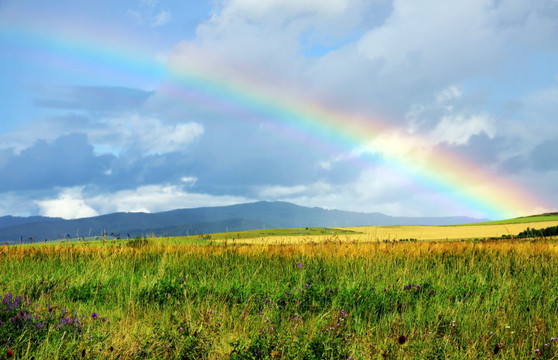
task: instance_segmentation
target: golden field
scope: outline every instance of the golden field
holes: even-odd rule
[[[435,241],[498,238],[504,235],[515,235],[529,228],[539,229],[558,225],[558,220],[544,221],[509,224],[480,225],[472,224],[468,225],[434,226],[428,225],[378,226],[347,227],[342,229],[356,232],[339,235],[316,235],[294,236],[276,236],[245,238],[237,240],[230,239],[226,240],[231,244],[236,243],[241,244],[284,244],[319,243],[331,241],[352,242],[384,241],[396,241],[414,239],[418,241]]]

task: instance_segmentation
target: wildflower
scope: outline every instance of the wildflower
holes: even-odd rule
[[[307,287],[311,286],[307,283],[304,285]]]
[[[14,354],[13,350],[12,349],[8,349],[7,353],[6,354],[6,358],[9,358],[13,356]]]
[[[91,316],[93,320],[97,320],[98,316],[98,314],[94,312]]]
[[[300,268],[302,268],[303,267],[301,263],[296,262],[296,265]]]
[[[551,341],[556,342],[554,341],[558,341],[558,338],[554,337],[553,338],[552,336]]]

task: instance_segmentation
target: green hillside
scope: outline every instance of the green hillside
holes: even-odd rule
[[[500,225],[511,224],[528,223],[535,222],[554,221],[558,221],[558,213],[544,213],[546,214],[535,215],[510,219],[501,220],[484,222],[469,224],[467,225]]]

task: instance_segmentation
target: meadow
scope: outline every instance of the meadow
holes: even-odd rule
[[[423,359],[476,359],[481,358],[558,359],[558,241],[554,239],[482,239],[458,241],[359,241],[361,234],[325,234],[311,235],[300,234],[299,242],[272,243],[268,239],[258,244],[241,244],[242,236],[237,234],[238,241],[214,236],[210,239],[154,238],[117,241],[7,246],[0,247],[0,358],[29,359]]]

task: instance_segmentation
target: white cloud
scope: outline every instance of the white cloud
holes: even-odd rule
[[[266,199],[287,201],[306,206],[314,206],[329,209],[336,209],[349,211],[372,212],[378,212],[394,216],[430,216],[475,215],[466,212],[471,209],[463,209],[459,205],[423,188],[417,188],[413,181],[393,168],[382,166],[377,167],[363,171],[359,177],[349,184],[335,185],[323,182],[319,182],[302,187],[298,186],[288,187],[274,186],[263,188],[259,194],[269,195]]]
[[[72,189],[67,189],[59,194],[58,198],[54,199],[49,199],[36,201],[36,204],[39,206],[41,215],[52,217],[61,217],[65,219],[71,219],[97,216],[98,212],[88,205],[84,199],[82,198],[81,189],[77,188],[70,188]]]
[[[216,196],[207,194],[187,192],[182,186],[172,185],[150,185],[139,187],[135,189],[123,190],[112,193],[101,193],[87,198],[87,202],[96,208],[102,213],[138,211],[147,212],[156,212],[165,211],[182,208],[190,208],[210,206],[219,206],[230,205],[238,203],[249,202],[250,200],[246,198],[238,196]]]
[[[226,6],[223,12],[223,16],[242,16],[248,19],[256,21],[262,21],[262,18],[270,17],[281,18],[291,18],[313,14],[317,14],[329,17],[333,17],[338,16],[346,10],[350,2],[349,0],[331,0],[327,1],[319,0],[308,0],[304,1],[294,0],[231,0],[226,2]]]
[[[0,216],[27,216],[36,215],[38,211],[38,208],[36,204],[32,199],[36,194],[32,193],[28,193],[24,195],[20,193],[14,192],[2,192],[0,198]]]
[[[434,93],[432,101],[421,104],[414,104],[405,116],[408,122],[408,130],[427,147],[431,148],[441,143],[446,143],[452,145],[465,145],[473,135],[485,134],[491,139],[498,135],[498,123],[489,112],[479,110],[468,103],[467,94],[461,86],[452,85]]]
[[[184,183],[188,185],[192,186],[197,182],[197,178],[195,177],[182,177],[180,180]]]
[[[458,3],[434,0],[394,0],[392,13],[382,26],[371,30],[358,41],[358,50],[369,59],[385,61],[382,72],[392,75],[398,72],[402,72],[413,79],[429,77],[433,76],[438,79],[450,76],[451,77],[481,73],[493,68],[506,54],[505,42],[509,33],[495,27],[488,0],[472,0]]]
[[[154,16],[151,22],[150,26],[153,27],[159,27],[165,25],[171,21],[172,19],[171,13],[168,11],[162,10],[158,15]]]
[[[467,117],[462,115],[444,115],[435,128],[430,134],[431,139],[433,139],[435,143],[440,143],[445,142],[452,145],[460,145],[467,144],[471,136],[480,134],[484,132],[490,137],[494,137],[495,133],[493,122],[488,114],[480,114]]]
[[[261,188],[258,193],[258,197],[264,199],[268,199],[272,200],[279,199],[285,199],[300,196],[303,194],[308,195],[317,193],[322,194],[332,190],[331,185],[322,182],[318,182],[310,185],[282,186],[278,185],[266,186]]]
[[[463,89],[458,86],[452,85],[441,91],[437,94],[436,95],[436,102],[439,103],[445,103],[445,102],[461,98],[463,95]]]
[[[39,139],[52,141],[61,136],[73,133],[85,133],[92,144],[99,153],[105,153],[109,152],[116,153],[132,148],[149,153],[160,153],[176,151],[183,151],[187,145],[204,134],[204,126],[196,122],[180,123],[167,123],[157,118],[135,114],[131,114],[126,116],[113,118],[112,117],[102,118],[95,121],[86,121],[80,122],[61,119],[45,119],[31,123],[14,132],[0,135],[0,149],[12,149],[17,154],[31,146]]]
[[[182,208],[191,208],[211,206],[222,206],[254,201],[251,199],[239,196],[216,196],[208,194],[188,192],[181,186],[173,185],[150,185],[137,188],[112,192],[92,193],[81,188],[70,188],[62,189],[56,198],[48,198],[33,202],[39,207],[41,216],[60,217],[67,219],[71,219],[96,216],[100,214],[119,212],[142,212],[149,213],[165,211]],[[21,201],[15,194],[14,199]]]
[[[117,152],[120,150],[134,148],[149,153],[162,153],[176,151],[183,151],[188,144],[201,136],[204,132],[204,127],[200,124],[194,122],[188,123],[166,124],[155,118],[136,115],[129,116],[113,119],[106,119],[101,127],[96,129],[92,128],[89,132],[89,137],[92,143],[96,145],[96,149],[101,149],[104,147],[112,152]]]

